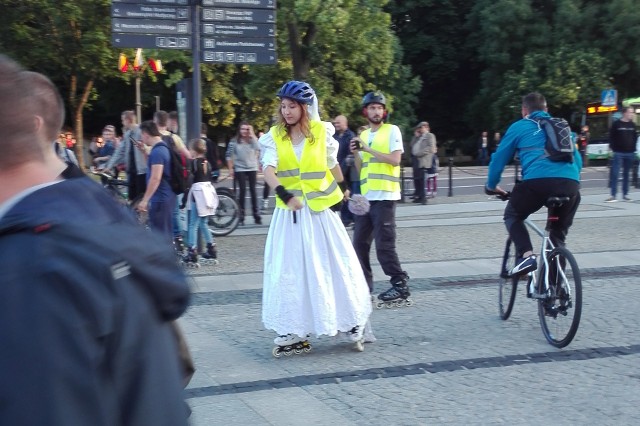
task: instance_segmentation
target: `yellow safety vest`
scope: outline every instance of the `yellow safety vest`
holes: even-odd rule
[[[280,126],[271,127],[271,132],[277,148],[278,162],[276,173],[279,180],[286,190],[298,197],[303,197],[311,210],[322,211],[340,202],[343,198],[343,194],[328,167],[327,163],[326,130],[321,121],[310,121],[310,130],[315,142],[305,141],[300,161],[296,157],[290,139],[285,139],[286,131]],[[288,208],[280,198],[276,196],[276,207]]]
[[[368,152],[362,152],[362,164],[360,174],[361,191],[364,196],[369,191],[375,191],[400,192],[400,167],[396,166],[380,161]],[[390,153],[390,140],[392,132],[392,124],[383,124],[377,131],[370,146],[374,150],[384,153]],[[370,128],[361,133],[360,138],[364,143],[368,143],[370,135]]]

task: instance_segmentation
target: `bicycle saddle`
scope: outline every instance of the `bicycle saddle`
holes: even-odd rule
[[[545,201],[545,206],[548,208],[555,207],[559,207],[566,203],[570,200],[570,197],[550,197]]]

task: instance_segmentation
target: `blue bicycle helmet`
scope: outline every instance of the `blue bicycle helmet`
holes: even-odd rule
[[[276,95],[280,98],[288,98],[296,101],[303,104],[311,105],[313,102],[313,98],[315,93],[311,86],[305,82],[297,81],[289,81],[282,86]]]

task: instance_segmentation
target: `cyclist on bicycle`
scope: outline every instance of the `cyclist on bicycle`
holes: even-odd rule
[[[512,124],[503,137],[498,149],[491,158],[485,192],[489,194],[507,194],[498,185],[504,168],[517,153],[522,167],[522,181],[514,187],[504,213],[504,219],[507,230],[516,247],[517,257],[516,264],[510,272],[511,275],[522,275],[537,269],[537,262],[533,252],[532,244],[524,222],[528,216],[542,208],[549,197],[570,197],[569,201],[557,209],[558,220],[551,223],[550,236],[554,245],[562,247],[580,202],[579,183],[582,164],[581,157],[574,146],[573,162],[552,161],[545,156],[546,134],[535,119],[552,117],[547,113],[546,99],[539,93],[534,92],[522,97],[522,119]]]

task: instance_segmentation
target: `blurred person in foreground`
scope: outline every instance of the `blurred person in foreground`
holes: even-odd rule
[[[4,155],[0,159],[0,263],[1,276],[0,321],[0,424],[59,425],[187,425],[187,411],[182,398],[182,384],[175,339],[169,323],[185,312],[189,293],[183,272],[175,264],[173,251],[160,244],[152,234],[146,231],[96,183],[89,178],[61,179],[61,172],[67,167],[54,154],[51,145],[64,116],[63,108],[52,110],[42,105],[63,105],[58,92],[43,75],[39,82],[48,81],[49,91],[33,85],[34,73],[25,72],[10,59],[0,54],[0,125],[3,129],[0,146]]]

